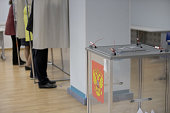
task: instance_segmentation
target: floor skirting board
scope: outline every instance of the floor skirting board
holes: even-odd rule
[[[77,89],[73,86],[70,86],[67,90],[68,94],[69,94],[75,98],[77,100],[84,105],[87,105],[87,99],[86,95]]]

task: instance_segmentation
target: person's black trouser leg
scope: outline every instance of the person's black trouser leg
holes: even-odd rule
[[[17,45],[20,52],[21,40],[19,39],[17,39],[18,40],[18,44],[16,44],[16,40],[16,36],[14,35],[11,36],[12,42],[12,47],[13,49],[12,54],[13,58],[12,56],[13,64],[18,64],[18,60],[17,49]]]
[[[33,73],[32,65],[31,65],[30,78],[33,78],[33,74],[34,72],[34,77],[37,77],[36,71],[37,73],[36,68],[36,64],[35,66],[36,62],[36,58],[35,55],[37,50],[36,49],[32,49],[32,55],[33,61],[34,71]]]
[[[36,50],[35,54],[35,58],[34,63],[35,61],[35,68],[36,66],[35,71],[39,81],[39,84],[43,84],[42,85],[47,83],[49,80],[47,77],[47,65],[48,53],[48,49],[44,49],[40,50]]]

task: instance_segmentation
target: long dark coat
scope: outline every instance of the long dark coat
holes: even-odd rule
[[[14,19],[13,10],[13,6],[11,5],[9,9],[8,17],[6,23],[5,31],[5,35],[16,35],[14,24]]]

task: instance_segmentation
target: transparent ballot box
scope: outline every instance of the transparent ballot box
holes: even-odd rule
[[[140,107],[144,113],[146,112],[151,113],[152,110],[155,113],[170,113],[169,77],[170,63],[170,52],[164,50],[156,49],[153,47],[146,45],[137,45],[133,44],[131,45],[120,45],[110,46],[90,47],[86,48],[87,52],[88,63],[87,86],[87,112],[90,113],[137,113]]]

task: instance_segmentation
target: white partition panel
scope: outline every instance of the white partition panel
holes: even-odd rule
[[[148,28],[158,28],[160,32],[161,30],[161,29],[165,31],[170,30],[170,0],[131,0],[131,20],[132,26],[139,26]]]

